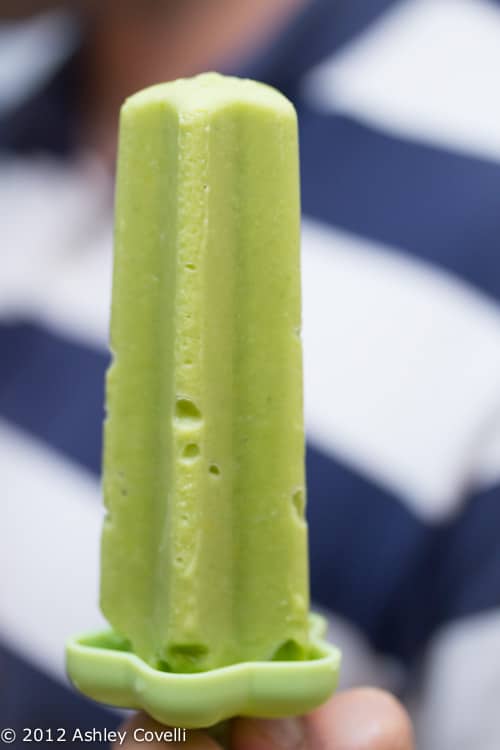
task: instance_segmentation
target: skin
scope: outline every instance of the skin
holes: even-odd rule
[[[72,5],[80,14],[84,31],[82,56],[79,113],[81,146],[93,149],[112,170],[114,166],[118,113],[121,103],[130,93],[156,82],[194,74],[209,69],[217,69],[246,54],[279,30],[291,14],[298,12],[308,0],[212,0],[121,0],[75,0]],[[410,750],[414,747],[410,722],[402,706],[391,695],[375,689],[363,688],[338,694],[322,707],[305,717],[275,721],[236,719],[230,725],[227,746],[235,750]],[[18,20],[46,10],[68,5],[60,0],[3,0],[0,4],[0,20]],[[219,750],[222,746],[205,732],[189,732],[188,742],[178,746],[195,750]],[[145,715],[139,714],[121,729],[127,729],[126,748],[145,747],[144,743],[134,743],[133,732],[135,727],[161,728]],[[151,750],[166,744],[148,743]]]
[[[87,31],[87,41],[84,52],[87,81],[83,89],[82,114],[87,144],[99,151],[108,163],[113,163],[115,156],[118,112],[122,102],[130,94],[156,82],[191,76],[210,69],[222,70],[234,60],[243,58],[265,39],[278,31],[290,14],[299,10],[308,0],[246,0],[236,3],[226,0],[149,0],[145,4],[130,0],[120,3],[120,13],[116,14],[115,0],[101,0],[97,10],[86,2],[82,12]]]
[[[403,707],[391,696],[383,691],[371,688],[362,688],[337,694],[329,702],[305,717],[277,720],[234,719],[231,723],[224,746],[204,732],[188,731],[186,743],[169,743],[169,747],[196,750],[220,750],[224,748],[232,750],[413,750],[414,746],[411,724]],[[134,741],[134,729],[141,727],[154,730],[165,729],[144,714],[137,714],[120,729],[128,734],[122,748],[129,750],[145,746]],[[150,750],[165,747],[164,743],[148,743]]]
[[[192,75],[209,69],[223,70],[236,59],[240,59],[278,32],[289,16],[306,4],[307,0],[240,0],[236,3],[225,0],[121,0],[74,0],[70,6],[79,13],[84,33],[80,70],[78,113],[79,129],[78,135],[81,145],[98,153],[112,171],[115,162],[118,115],[122,101],[132,93],[154,83]],[[56,0],[3,0],[0,4],[0,20],[25,18],[32,13],[69,5]]]
[[[6,0],[0,4],[0,21],[15,21],[30,17],[31,15],[63,6],[63,2],[60,0]]]

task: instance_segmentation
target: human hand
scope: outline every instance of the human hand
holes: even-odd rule
[[[389,694],[374,688],[361,688],[337,694],[323,706],[304,717],[278,720],[235,719],[231,722],[227,747],[231,750],[413,750],[414,745],[410,721],[403,707]],[[163,742],[135,742],[134,730],[140,727],[155,731],[165,729],[144,714],[137,714],[121,729],[127,731],[126,740],[121,747],[127,750],[139,749],[157,750],[168,746]],[[222,746],[205,732],[188,730],[185,742],[167,744],[171,750],[221,750]]]

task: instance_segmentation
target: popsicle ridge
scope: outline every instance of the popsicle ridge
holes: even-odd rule
[[[263,84],[209,74],[152,87],[131,97],[122,108],[115,225],[115,259],[111,337],[114,360],[107,374],[107,417],[105,425],[104,490],[107,512],[102,541],[101,607],[114,629],[131,643],[133,651],[153,667],[175,672],[196,672],[251,660],[300,659],[308,657],[308,608],[307,529],[304,519],[305,486],[300,327],[299,219],[297,127],[293,106],[281,94]]]

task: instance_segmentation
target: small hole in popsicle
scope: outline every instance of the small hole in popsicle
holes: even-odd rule
[[[293,493],[292,497],[292,501],[295,507],[296,511],[300,518],[303,518],[305,509],[305,494],[303,489],[299,488]]]
[[[176,419],[184,423],[191,425],[198,424],[201,420],[201,413],[195,403],[190,399],[181,397],[177,399],[176,403],[175,414]]]
[[[199,446],[195,443],[190,443],[185,446],[182,454],[184,459],[193,459],[199,456],[200,452]]]
[[[196,265],[193,263],[186,263],[185,266],[185,268],[192,271],[196,270]]]
[[[220,468],[217,464],[213,463],[215,464],[211,464],[209,468],[209,473],[213,475],[214,476],[219,476],[221,473]]]

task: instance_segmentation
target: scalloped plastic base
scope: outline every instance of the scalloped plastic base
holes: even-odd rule
[[[341,659],[339,650],[322,640],[326,627],[323,617],[312,614],[310,618],[311,657],[304,661],[247,662],[195,674],[182,674],[161,671],[153,668],[129,650],[126,643],[112,631],[91,633],[70,639],[66,648],[67,671],[72,682],[83,694],[97,701],[123,708],[143,709],[160,723],[188,728],[208,727],[235,716],[274,718],[303,714],[324,703],[336,689]]]

